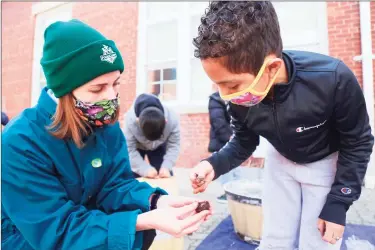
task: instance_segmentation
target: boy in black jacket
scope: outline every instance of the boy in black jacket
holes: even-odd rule
[[[203,192],[212,180],[238,166],[251,155],[259,143],[259,136],[265,137],[273,147],[267,153],[265,164],[263,196],[263,211],[264,219],[262,239],[260,249],[340,249],[345,225],[347,211],[354,201],[359,198],[362,184],[374,143],[363,94],[356,78],[350,69],[340,60],[316,53],[299,51],[283,51],[277,15],[270,1],[256,1],[232,2],[212,2],[202,18],[198,36],[193,42],[196,47],[195,56],[201,59],[203,68],[212,81],[217,84],[221,97],[230,102],[230,112],[234,136],[221,150],[199,164],[192,170],[191,179],[194,192]],[[204,182],[196,182],[195,175],[206,178]]]

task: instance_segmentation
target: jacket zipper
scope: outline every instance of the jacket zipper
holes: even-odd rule
[[[273,100],[273,112],[274,122],[276,127],[276,131],[278,136],[281,143],[284,144],[283,140],[282,139],[280,131],[277,120],[276,104],[275,100],[274,102]]]

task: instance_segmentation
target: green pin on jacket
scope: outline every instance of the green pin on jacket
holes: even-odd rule
[[[100,158],[95,158],[97,159],[93,159],[91,163],[94,168],[98,168],[102,166],[102,162]]]

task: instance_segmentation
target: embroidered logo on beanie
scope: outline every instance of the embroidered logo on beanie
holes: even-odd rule
[[[113,63],[117,57],[116,53],[112,50],[112,48],[106,45],[103,45],[102,52],[103,50],[103,55],[100,56],[101,61],[106,61],[112,64],[113,64]]]

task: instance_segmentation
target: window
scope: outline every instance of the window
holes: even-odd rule
[[[284,49],[306,50],[321,53],[328,54],[328,36],[326,16],[326,2],[273,2],[279,20]]]
[[[151,3],[140,2],[138,45],[137,68],[137,94],[145,92],[152,93],[156,95],[167,104],[184,105],[202,105],[207,106],[208,97],[212,91],[212,86],[211,82],[204,72],[199,59],[195,58],[192,42],[192,38],[196,36],[198,25],[200,21],[200,17],[204,10],[204,8],[208,6],[208,2],[196,2],[192,3],[186,2],[149,2]]]
[[[162,68],[164,69],[159,69],[149,70],[148,73],[148,92],[153,94],[157,96],[161,99],[166,101],[175,100],[176,98],[176,68]]]
[[[44,32],[47,27],[54,22],[59,21],[69,21],[72,17],[72,8],[71,4],[67,3],[56,3],[51,5],[51,3],[36,3],[36,5],[38,10],[34,13],[36,16],[34,42],[33,69],[32,76],[32,105],[36,104],[42,88],[46,86],[46,80],[41,66],[40,61],[42,57],[44,41]],[[43,6],[48,6],[44,9]]]
[[[192,43],[193,39],[198,35],[198,28],[201,22],[200,19],[202,14],[195,14],[193,10],[199,11],[198,7],[200,7],[200,13],[208,6],[208,3],[204,3],[198,2],[200,3],[194,3],[192,7],[196,7],[192,9],[192,16],[190,19],[190,31],[191,51],[191,74],[190,72],[191,77],[190,81],[191,81],[190,85],[191,89],[191,101],[201,101],[208,100],[208,96],[212,93],[212,82],[204,71],[201,63],[199,59],[194,57],[195,46]]]
[[[178,17],[178,11],[181,7],[181,4],[178,2],[150,2],[146,5],[147,11],[147,17],[146,17],[149,23],[154,22],[159,22],[164,20],[168,20],[175,19]]]
[[[147,59],[145,69],[145,74],[147,74],[147,92],[157,95],[161,100],[168,101],[172,101],[177,99],[176,84],[177,86],[177,70],[176,66],[177,60],[177,22],[172,20],[173,21],[163,21],[149,25],[147,29]]]

